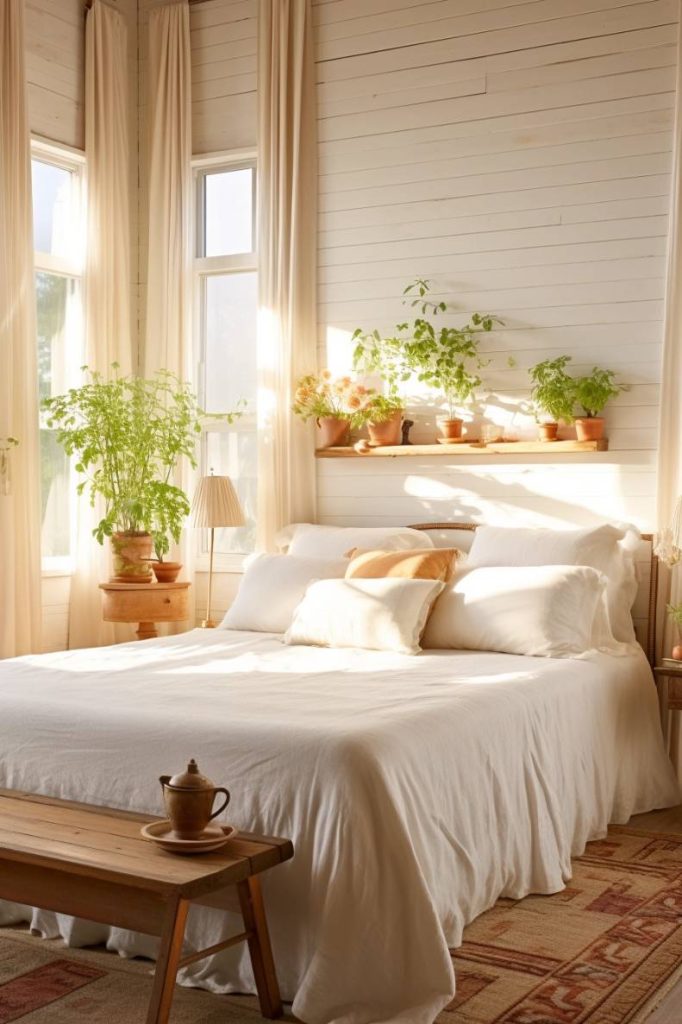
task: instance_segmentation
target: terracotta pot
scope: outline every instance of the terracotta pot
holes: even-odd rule
[[[457,439],[462,437],[463,420],[459,418],[438,417],[436,422],[443,438],[452,439]]]
[[[401,444],[401,427],[403,410],[395,410],[388,419],[382,421],[377,423],[368,422],[368,429],[371,444],[377,446],[395,446]]]
[[[576,433],[578,441],[594,441],[602,439],[604,435],[604,419],[601,417],[580,417],[575,419]]]
[[[112,580],[116,582],[142,583],[151,581],[153,577],[150,565],[153,544],[151,535],[147,533],[114,533],[111,538],[111,543],[113,555],[114,573]]]
[[[538,423],[538,430],[539,440],[548,442],[557,440],[558,426],[557,422]]]
[[[682,645],[677,645],[673,647],[671,655],[674,660],[682,661]]]
[[[331,447],[342,446],[348,446],[350,441],[350,425],[347,420],[336,417],[321,417],[316,419],[317,429],[317,447],[322,449]]]
[[[182,568],[182,564],[177,562],[167,561],[160,562],[155,560],[151,565],[158,583],[171,583],[175,582]]]

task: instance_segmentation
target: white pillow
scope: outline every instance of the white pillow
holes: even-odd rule
[[[435,604],[426,628],[423,641],[423,648],[472,649],[545,657],[574,657],[587,651],[614,644],[609,630],[605,599],[606,579],[593,568],[579,566],[531,566],[527,567],[492,567],[469,569],[457,574]]]
[[[434,547],[433,542],[426,534],[408,527],[338,527],[302,523],[292,525],[279,532],[277,539],[278,546],[283,549],[288,546],[288,555],[328,559],[344,557],[353,548],[392,550],[404,550],[414,548]]]
[[[431,608],[445,585],[439,581],[394,578],[326,580],[311,584],[295,613],[292,623],[284,638],[286,643],[330,647],[353,647],[413,654],[420,652],[420,639]]]
[[[640,540],[639,532],[631,525],[622,526],[604,525],[593,528],[562,530],[515,528],[479,527],[476,532],[467,563],[468,567],[497,566],[576,565],[590,566],[604,574],[607,579],[607,599],[611,629],[616,640],[627,643],[636,643],[631,611],[637,592],[637,583],[634,552]]]
[[[260,554],[248,562],[235,599],[218,628],[277,633],[284,633],[290,626],[295,609],[302,599],[308,586],[313,580],[343,577],[348,564],[347,559],[323,560],[282,555]]]

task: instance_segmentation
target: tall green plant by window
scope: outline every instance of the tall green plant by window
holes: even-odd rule
[[[57,439],[68,455],[76,458],[76,471],[81,478],[78,493],[88,492],[92,506],[99,495],[104,501],[105,514],[92,533],[100,544],[115,532],[127,534],[151,533],[159,558],[169,550],[170,538],[177,542],[190,506],[185,492],[170,481],[175,469],[184,457],[194,468],[197,464],[195,450],[206,418],[233,421],[241,412],[206,415],[199,406],[191,388],[169,371],[161,370],[148,379],[131,375],[119,376],[117,363],[112,365],[113,375],[110,380],[84,366],[88,379],[85,384],[64,394],[44,400],[43,407],[48,413],[48,426],[56,428]]]

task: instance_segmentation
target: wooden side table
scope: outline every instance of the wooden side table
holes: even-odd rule
[[[682,711],[682,662],[679,667],[671,665],[659,665],[654,668],[654,675],[657,683],[661,680],[663,684],[661,691],[662,714],[667,748],[670,744],[670,725],[668,711]]]
[[[189,581],[169,583],[104,583],[99,585],[103,593],[103,619],[110,622],[139,623],[136,634],[139,639],[155,638],[159,635],[155,623],[183,621],[189,617],[188,602]]]

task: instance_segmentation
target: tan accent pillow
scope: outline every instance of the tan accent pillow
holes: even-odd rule
[[[457,558],[460,553],[458,549],[436,548],[413,549],[400,551],[372,550],[355,548],[348,554],[351,560],[346,570],[345,578],[402,578],[434,580],[448,582],[452,577],[456,569]]]

